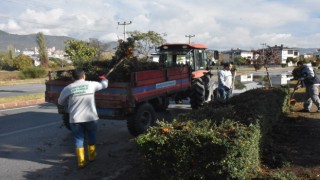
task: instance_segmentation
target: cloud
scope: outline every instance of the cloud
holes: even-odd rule
[[[41,1],[31,0],[27,3],[22,1],[4,1],[0,9],[0,28],[11,33],[28,34],[42,32],[51,35],[64,35],[83,40],[91,38],[97,38],[106,41],[113,41],[123,36],[124,26],[117,24],[132,21],[132,24],[126,26],[127,32],[136,30],[144,32],[151,30],[161,34],[165,33],[168,42],[188,42],[186,35],[196,35],[190,40],[193,42],[206,44],[212,49],[224,50],[234,48],[249,49],[260,48],[262,43],[274,45],[313,47],[318,46],[320,29],[320,14],[318,10],[320,6],[320,1],[308,0],[285,0],[281,1],[275,0],[203,0],[199,1],[189,0],[176,0],[174,4],[171,0],[155,0],[151,1],[145,0],[134,1],[124,0],[112,0],[108,1],[102,0],[89,1],[71,0]]]
[[[18,23],[13,20],[9,20],[7,25],[6,25],[9,30],[18,31],[22,30],[21,29],[21,28]]]

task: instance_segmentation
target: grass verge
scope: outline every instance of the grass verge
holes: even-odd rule
[[[38,84],[45,83],[46,79],[47,78],[40,78],[38,79],[34,79],[18,80],[12,80],[4,81],[0,81],[0,86],[18,85],[21,84]]]
[[[31,100],[42,99],[44,98],[44,93],[38,93],[36,94],[31,94],[19,96],[8,97],[0,98],[0,104],[8,103],[13,102],[18,102]]]

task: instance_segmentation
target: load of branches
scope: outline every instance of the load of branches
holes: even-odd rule
[[[96,78],[100,75],[104,74],[108,74],[108,72],[112,71],[107,77],[110,81],[123,82],[130,82],[131,78],[131,73],[139,71],[150,70],[160,69],[159,63],[155,62],[147,62],[147,58],[143,58],[139,59],[138,55],[135,55],[135,41],[138,39],[135,37],[128,37],[127,41],[119,40],[118,42],[119,44],[115,53],[115,54],[110,61],[95,61],[91,62],[85,66],[85,70],[87,73],[88,79],[94,80]]]

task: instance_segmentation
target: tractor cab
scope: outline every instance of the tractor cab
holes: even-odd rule
[[[214,83],[213,76],[213,70],[211,70],[212,63],[211,59],[207,55],[207,46],[202,44],[164,44],[159,47],[157,52],[159,59],[159,63],[166,68],[175,67],[187,67],[192,71],[191,78],[190,90],[185,93],[180,93],[175,96],[176,103],[188,97],[190,98],[191,107],[194,109],[201,107],[205,103],[213,100]]]
[[[159,47],[158,50],[159,59],[159,63],[166,67],[186,66],[190,66],[190,67],[192,71],[203,70],[207,70],[210,65],[208,61],[207,55],[205,50],[208,48],[206,45],[200,44],[164,44]]]

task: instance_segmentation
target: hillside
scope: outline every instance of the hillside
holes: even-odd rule
[[[6,32],[0,30],[0,52],[5,51],[6,51],[9,45],[11,45],[15,48],[21,50],[28,49],[32,49],[37,46],[36,39],[37,34],[24,35],[10,34]],[[65,46],[64,41],[66,40],[73,39],[75,39],[70,37],[64,36],[53,36],[45,35],[46,43],[47,43],[47,47],[54,47],[57,49],[63,50]]]

